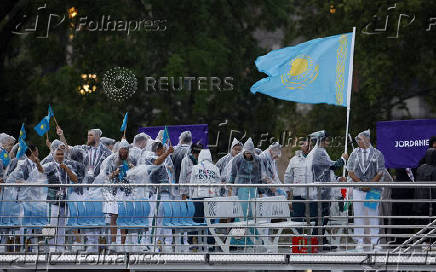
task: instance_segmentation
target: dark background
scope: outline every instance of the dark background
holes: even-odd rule
[[[353,135],[367,128],[374,130],[376,121],[415,118],[406,99],[420,97],[425,101],[427,109],[419,118],[433,118],[436,109],[435,56],[435,40],[436,26],[426,32],[431,17],[436,17],[436,1],[403,1],[330,1],[320,0],[294,1],[290,0],[250,1],[149,1],[143,0],[97,1],[58,1],[2,0],[0,4],[0,88],[1,92],[0,111],[0,130],[18,138],[21,123],[25,123],[29,140],[42,148],[41,153],[46,154],[49,150],[43,147],[46,137],[39,137],[32,128],[47,114],[48,103],[52,105],[56,117],[70,144],[82,144],[86,139],[87,128],[102,128],[103,136],[120,139],[121,134],[119,130],[124,112],[130,112],[127,135],[130,142],[140,126],[191,124],[205,123],[209,125],[210,143],[215,141],[217,134],[221,129],[219,148],[214,153],[226,151],[230,129],[246,131],[246,138],[252,136],[257,146],[263,133],[269,133],[262,145],[265,149],[272,135],[277,140],[284,130],[291,136],[303,136],[312,131],[326,129],[333,135],[344,135],[346,108],[324,105],[316,105],[300,111],[296,103],[277,100],[261,94],[252,95],[249,91],[250,86],[265,75],[257,71],[254,65],[255,58],[274,49],[267,45],[269,33],[280,33],[278,40],[279,48],[316,38],[351,32],[353,25],[357,27],[356,33],[350,130]],[[144,76],[193,77],[206,76],[233,77],[234,91],[189,91],[145,92]],[[101,31],[74,31],[80,17],[88,16],[88,20],[100,20],[103,15],[120,20],[163,20],[166,31],[107,32]],[[138,77],[138,91],[124,102],[116,102],[105,96],[101,82],[105,71],[117,66],[126,67]],[[97,74],[96,91],[82,96],[78,89],[84,82],[80,74]],[[65,21],[56,26],[60,17],[52,17],[48,38],[37,38],[44,35],[50,14],[65,15]],[[387,14],[390,18],[386,31],[371,35],[362,33],[365,29],[373,31],[384,27]],[[25,29],[33,26],[38,14],[38,31],[25,33]],[[78,15],[71,19],[67,16],[70,7],[77,7]],[[51,123],[50,140],[55,137],[54,123]],[[12,31],[20,31],[26,35],[13,34]],[[228,125],[217,127],[226,120]],[[397,7],[387,11],[395,2]],[[47,8],[38,11],[45,3]]]

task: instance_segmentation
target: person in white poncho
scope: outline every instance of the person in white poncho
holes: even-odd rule
[[[118,152],[110,156],[105,167],[106,181],[109,184],[125,184],[125,186],[114,186],[105,188],[105,196],[106,200],[103,210],[103,212],[110,215],[111,235],[111,243],[114,244],[117,242],[117,230],[116,223],[118,216],[118,201],[123,201],[132,194],[132,188],[128,186],[129,181],[127,177],[127,171],[136,165],[136,161],[129,156],[129,145],[126,140],[122,140],[120,143]],[[121,229],[121,243],[125,245],[126,233],[126,229]],[[112,245],[111,250],[117,251],[116,247]]]
[[[45,197],[41,195],[40,191],[46,191],[46,188],[40,187],[9,187],[5,189],[5,194],[4,200],[14,200],[17,202],[4,202],[10,209],[14,210],[16,215],[20,217],[20,221],[23,219],[24,205],[26,205],[30,208],[36,209],[45,204]],[[28,144],[28,147],[26,151],[26,156],[21,160],[19,160],[17,166],[7,178],[5,183],[11,183],[22,184],[36,182],[44,176],[37,171],[37,166],[36,162],[38,159],[38,148],[32,144]],[[24,227],[20,227],[20,231],[19,244],[24,245],[24,236],[28,230]],[[25,202],[29,200],[44,200],[44,202]],[[32,242],[36,242],[35,238]],[[24,250],[23,246],[22,250]]]
[[[217,166],[213,165],[211,154],[209,149],[202,149],[199,154],[198,160],[198,164],[193,166],[191,175],[190,184],[215,184],[220,183],[220,172]],[[197,223],[204,223],[204,199],[217,196],[218,187],[196,186],[190,188],[190,198],[194,201],[195,211],[193,221]],[[215,243],[214,239],[210,235],[207,238],[207,242],[210,246]]]
[[[261,152],[259,156],[263,165],[264,170],[262,180],[267,184],[282,184],[278,176],[278,171],[276,162],[279,157],[280,159],[281,153],[281,146],[278,142],[274,142],[276,143],[271,144],[267,149]],[[282,189],[275,187],[265,188],[265,194],[268,196],[281,195],[285,195],[285,193]]]
[[[377,182],[382,179],[385,171],[385,163],[383,154],[371,145],[370,138],[370,131],[366,130],[358,134],[356,138],[359,148],[356,148],[352,153],[348,161],[347,168],[349,176],[354,182]],[[374,226],[380,225],[379,218],[370,216],[378,216],[380,204],[375,202],[353,202],[354,224],[357,225],[365,225],[366,217],[369,217],[369,225]],[[371,199],[380,200],[381,196],[381,190],[377,188],[357,187],[353,189],[353,201],[360,200]],[[364,235],[364,228],[354,228],[354,238],[357,242],[356,251],[363,251],[364,237],[360,235]],[[379,237],[376,236],[379,234],[379,227],[371,227],[369,230],[371,235],[373,235],[370,239],[376,250],[380,250],[382,248],[378,245]]]

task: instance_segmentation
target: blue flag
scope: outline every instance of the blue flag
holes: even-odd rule
[[[352,64],[354,42],[353,33],[347,33],[329,37],[316,39],[290,47],[276,50],[270,52],[266,55],[258,57],[255,62],[256,66],[260,72],[266,73],[269,76],[260,80],[253,85],[250,90],[253,93],[259,92],[283,100],[314,104],[319,103],[326,103],[346,107],[349,99],[347,92],[350,91],[348,79],[352,77],[350,60]]]
[[[43,136],[47,131],[48,133],[49,127],[49,116],[45,116],[40,122],[39,124],[34,127],[35,130],[39,136]]]
[[[121,132],[125,131],[127,125],[128,113],[126,113],[123,120],[120,130]]]
[[[0,154],[3,165],[3,167],[5,167],[9,164],[10,160],[9,154],[8,153],[5,149],[1,148],[0,149],[1,149]]]
[[[24,124],[23,122],[21,129],[20,128],[19,140],[20,138],[24,140],[25,140],[27,136],[26,133]]]
[[[54,113],[52,108],[51,105],[49,105],[48,110],[48,117],[49,119],[54,116]]]
[[[162,140],[163,144],[164,146],[169,138],[169,135],[168,130],[166,125],[165,127]]]
[[[24,155],[27,149],[27,145],[25,141],[23,140],[25,139],[19,138],[19,145],[16,157],[19,159],[20,158]]]
[[[124,179],[126,176],[127,178],[127,172],[129,169],[128,164],[126,160],[123,160],[118,177],[120,181]]]

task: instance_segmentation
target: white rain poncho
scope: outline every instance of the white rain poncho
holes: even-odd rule
[[[129,156],[135,160],[138,164],[145,164],[145,159],[148,155],[147,152],[150,152],[146,150],[149,140],[150,142],[150,138],[147,134],[143,133],[140,133],[135,136],[133,141],[133,145],[134,146],[129,149]]]
[[[345,165],[345,159],[341,158],[335,161],[331,160],[329,155],[324,147],[320,146],[320,143],[326,139],[327,135],[325,131],[318,131],[310,135],[312,140],[316,140],[315,146],[310,153],[309,152],[312,167],[314,182],[332,182],[336,181],[336,177],[334,174],[333,170],[337,169]],[[331,188],[325,187],[321,189],[321,199],[326,200],[332,198],[332,193]],[[335,199],[337,195],[340,195],[336,189],[333,193]]]
[[[264,151],[259,155],[261,159],[263,166],[263,170],[264,168],[262,179],[268,184],[282,184],[278,176],[278,171],[276,161],[281,155],[281,145],[277,142],[272,144]],[[283,188],[275,188],[283,193]],[[268,194],[272,194],[271,189],[267,189]]]
[[[70,156],[70,160],[72,161],[74,169],[72,170],[76,173],[78,180],[78,184],[86,183],[90,182],[85,178],[86,176],[86,172],[85,174],[86,169],[84,164],[86,156],[86,152],[81,148],[78,146],[76,146],[71,149]],[[69,197],[71,200],[78,199],[82,199],[83,191],[83,187],[71,187],[69,191],[70,192]]]
[[[179,141],[177,145],[185,144],[190,145],[192,144],[192,133],[189,131],[183,131],[179,137]]]
[[[155,139],[155,141],[163,142],[163,140],[164,130],[159,130],[158,134]]]
[[[151,184],[168,184],[170,183],[170,179],[168,170],[165,162],[159,165],[154,165],[154,161],[159,157],[153,153],[149,155],[146,159],[146,165],[148,166],[147,171],[148,176]],[[162,193],[173,193],[171,189],[170,188],[166,186],[161,186],[163,187],[159,187],[159,192]],[[156,194],[158,190],[157,191],[157,187],[153,187],[149,189],[152,194]]]
[[[179,183],[179,179],[181,170],[181,163],[186,154],[189,154],[192,143],[192,135],[190,131],[183,131],[179,137],[179,143],[174,147],[174,151],[172,155],[171,153],[171,157],[174,167],[174,172],[175,176],[174,179],[176,183]]]
[[[60,147],[63,146],[65,147],[65,144],[59,140],[56,139],[51,143],[50,148],[50,154],[45,157],[41,162],[41,164],[44,164],[55,161],[54,160],[53,155],[56,150]]]
[[[127,171],[127,177],[131,184],[151,184],[149,174],[150,173],[152,168],[156,168],[152,165],[137,165]],[[137,186],[139,187],[133,187],[132,190],[132,198],[135,199],[148,199],[149,195],[153,188],[149,187],[143,187]]]
[[[12,143],[12,146],[14,142],[15,144],[16,139],[12,136],[9,135],[5,133],[0,133],[0,146],[4,148],[9,144]]]
[[[219,169],[220,170],[220,174],[222,175],[224,174],[224,170],[228,164],[231,159],[238,154],[237,152],[234,156],[232,153],[233,148],[238,145],[240,145],[242,148],[242,144],[240,141],[235,138],[234,137],[230,148],[230,152],[221,158],[217,161],[216,165]]]
[[[254,154],[254,145],[250,137],[244,144],[243,151],[232,159],[232,168],[229,183],[240,184],[262,184],[262,175],[263,169],[261,160],[258,156]],[[244,153],[248,153],[252,154],[252,160],[245,159]],[[265,190],[259,189],[260,194]]]
[[[4,150],[9,153],[10,153],[9,149],[12,144],[13,146],[13,142],[15,142],[15,138],[11,136],[4,133],[1,133],[0,136],[0,152],[2,149]],[[9,165],[4,165],[3,160],[2,158],[0,161],[0,178],[5,178],[5,173],[6,167]],[[10,160],[10,154],[8,154]]]
[[[211,154],[209,149],[204,149],[200,151],[198,161],[198,165],[193,165],[190,181],[191,184],[215,184],[220,182],[220,178],[219,169],[212,163],[212,159]],[[212,197],[217,196],[217,192],[219,191],[219,187],[203,187],[198,186],[190,188],[190,198],[199,198]]]
[[[10,154],[10,158],[12,159],[16,158],[16,155],[19,148],[19,143],[16,143],[12,148]]]
[[[129,156],[125,162],[128,169],[125,169],[124,175],[121,174],[123,166],[124,161],[120,161],[119,154],[118,152],[111,155],[103,161],[103,165],[101,169],[100,173],[95,182],[102,183],[106,185],[101,192],[104,197],[105,203],[103,209],[105,213],[117,213],[117,201],[121,201],[132,198],[133,187],[128,185],[132,183],[127,174],[127,172],[135,167],[133,160],[131,160]],[[128,141],[122,140],[119,145],[120,149],[124,149],[128,150],[129,146]],[[120,172],[119,176],[112,178],[110,177],[115,170],[120,168]],[[115,184],[117,185],[124,184],[123,186],[109,186]]]
[[[46,206],[47,192],[47,187],[38,187],[23,186],[19,187],[5,187],[2,191],[2,200],[9,200],[2,203],[2,215],[7,209],[9,215],[19,217],[20,213],[21,207],[28,206],[27,208],[34,210],[44,210]],[[5,181],[8,183],[35,184],[48,184],[46,176],[38,171],[35,164],[31,160],[24,158],[23,160],[19,160],[17,166]],[[20,201],[18,206],[16,201]]]
[[[347,166],[347,170],[354,172],[354,174],[364,182],[368,182],[378,174],[384,173],[385,169],[385,163],[383,154],[378,150],[371,145],[369,135],[370,137],[369,130],[367,130],[360,133],[356,139],[361,138],[364,142],[365,149],[359,148],[354,149],[350,156],[348,160]]]
[[[230,160],[224,169],[222,174],[221,175],[221,179],[225,182],[227,183],[230,182],[232,168],[232,164],[234,159],[236,156],[230,159]],[[238,156],[240,153],[237,155]]]
[[[106,147],[111,150],[112,149],[116,142],[116,140],[106,137],[101,137],[100,140],[101,143]],[[108,148],[111,146],[112,146],[112,148]]]
[[[24,184],[28,183],[39,184],[46,184],[47,180],[45,176],[38,171],[36,164],[29,159],[26,158],[22,160],[19,160],[16,168],[9,176],[6,180],[7,183],[20,183]],[[5,193],[7,199],[18,200],[37,200],[46,199],[47,188],[41,187],[7,187]]]
[[[179,180],[179,184],[187,184],[189,183],[191,179],[192,168],[194,165],[194,161],[196,165],[197,164],[197,160],[193,156],[192,154],[186,154],[182,161],[181,166],[181,170]],[[189,196],[190,192],[188,187],[179,187],[179,194],[181,195],[185,195]]]
[[[308,165],[308,155],[304,156],[303,152],[299,149],[295,154],[295,156],[291,158],[284,175],[284,184],[305,184],[313,182],[313,173],[311,170],[311,166]],[[306,200],[309,194],[309,199],[314,199],[316,196],[316,188],[311,188],[307,192],[308,188],[300,187],[296,187],[292,189],[293,197],[298,196],[302,198]]]
[[[99,143],[100,141],[100,139],[102,135],[102,131],[100,129],[96,128],[97,129],[91,129],[88,131],[92,131],[94,134],[96,143]]]

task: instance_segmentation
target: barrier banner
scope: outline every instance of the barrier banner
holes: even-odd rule
[[[387,168],[412,168],[417,167],[419,162],[424,156],[426,151],[429,146],[429,140],[431,136],[436,136],[436,119],[423,119],[419,120],[384,121],[376,123],[376,141],[377,145],[375,146],[384,154],[385,162]]]
[[[208,124],[198,124],[196,125],[171,125],[167,126],[168,132],[172,145],[174,146],[178,144],[180,134],[184,131],[191,131],[192,135],[192,142],[195,143],[200,141],[203,147],[207,147],[208,143]],[[138,133],[143,132],[155,139],[159,131],[165,129],[165,126],[156,126],[154,127],[145,127],[139,128]]]

